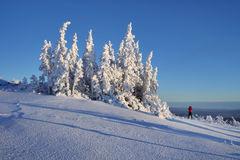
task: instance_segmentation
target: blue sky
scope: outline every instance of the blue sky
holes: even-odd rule
[[[54,0],[50,1],[44,0],[37,1],[1,0],[0,11],[0,77],[10,80],[13,79],[22,79],[23,76],[29,76],[32,74],[39,74],[38,68],[39,64],[38,60],[41,47],[45,39],[50,40],[55,45],[58,37],[58,30],[64,21],[70,20],[72,23],[67,33],[68,46],[71,47],[71,40],[74,32],[78,32],[79,40],[80,57],[82,55],[88,30],[93,29],[95,48],[98,57],[100,57],[104,43],[111,39],[116,52],[118,50],[119,44],[126,31],[127,24],[131,21],[133,24],[133,31],[139,41],[144,61],[151,50],[154,51],[153,65],[159,67],[159,94],[164,100],[171,101],[240,101],[240,1],[236,0],[167,0],[163,1],[159,0],[131,0],[112,1],[108,0],[94,1],[68,0],[69,1]]]

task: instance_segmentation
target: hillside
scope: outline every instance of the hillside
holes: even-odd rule
[[[10,92],[0,91],[0,159],[30,159],[87,159],[91,160],[96,159],[120,159],[124,160],[131,159],[148,159],[146,160],[155,159],[190,159],[208,160],[215,159],[240,159],[240,130],[236,128],[223,126],[175,117],[170,119],[161,119],[148,113],[138,112],[106,104],[98,101],[82,100],[66,97],[44,96],[31,93]]]

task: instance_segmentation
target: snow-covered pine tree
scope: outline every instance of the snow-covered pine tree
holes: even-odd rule
[[[114,96],[116,96],[122,94],[123,90],[122,87],[123,87],[122,83],[123,75],[122,69],[118,67],[115,65],[116,66],[112,68],[113,70],[114,75],[113,84],[114,84],[113,86],[113,90],[114,92],[113,91]]]
[[[100,84],[102,91],[103,96],[108,96],[109,94],[109,92],[111,88],[110,71],[110,59],[109,48],[108,44],[105,44],[104,46],[102,55],[99,70],[100,68]]]
[[[103,100],[108,102],[108,101],[113,99],[114,93],[115,84],[116,78],[115,74],[116,70],[115,58],[114,53],[111,42],[109,40],[108,44],[105,44],[102,55],[99,70],[100,68],[100,75],[99,73],[100,80],[100,84],[102,91],[102,96]]]
[[[122,67],[123,66],[124,52],[123,50],[124,46],[124,40],[122,40],[120,44],[118,54],[117,61],[117,65],[118,67]]]
[[[137,41],[135,45],[136,62],[136,67],[135,71],[137,75],[138,81],[137,83],[142,84],[143,82],[143,77],[144,67],[142,61],[142,53],[140,51],[139,45],[139,41]]]
[[[122,81],[116,90],[119,92],[117,97],[122,104],[127,107],[131,108],[135,110],[142,110],[143,106],[140,101],[142,100],[137,98],[141,97],[139,96],[137,97],[139,91],[136,87],[138,83],[139,83],[141,79],[139,74],[138,73],[137,61],[141,58],[137,57],[139,58],[136,57],[140,55],[139,50],[138,44],[136,44],[134,39],[135,37],[132,33],[132,27],[131,22],[128,26],[127,32],[123,40],[120,45],[118,58],[117,63],[117,67],[120,74],[121,72],[121,77]]]
[[[72,47],[69,52],[68,55],[67,59],[69,63],[69,85],[71,93],[72,96],[74,93],[75,87],[78,82],[79,78],[83,78],[81,77],[75,77],[78,76],[83,76],[81,75],[82,73],[82,61],[79,61],[78,63],[78,59],[79,59],[77,42],[78,42],[77,38],[77,34],[75,33],[73,37],[73,40]]]
[[[37,76],[36,75],[32,75],[30,78],[30,86],[33,91],[33,92],[37,92],[38,93],[39,86],[39,82]]]
[[[110,59],[109,57],[110,65],[110,67],[115,67],[116,66],[115,55],[114,50],[112,46],[113,46],[110,40],[107,45],[110,47],[108,47],[109,49],[109,55]]]
[[[91,98],[93,98],[93,86],[92,82],[93,76],[97,74],[98,66],[97,68],[96,58],[94,50],[94,45],[92,35],[92,30],[90,30],[88,36],[87,40],[86,41],[86,46],[85,51],[83,57],[83,68],[84,76],[83,75],[84,82],[85,86],[86,84],[85,94],[86,94]]]
[[[162,118],[170,117],[171,115],[171,111],[170,113],[169,108],[166,102],[161,101],[160,97],[159,97],[157,92],[158,88],[157,73],[157,68],[155,68],[153,72],[152,67],[151,61],[153,54],[151,51],[147,59],[144,74],[143,93],[143,102],[144,106],[154,114]]]
[[[54,92],[48,92],[57,95],[83,95],[87,95],[92,99],[102,99],[102,93],[107,96],[111,97],[110,99],[122,104],[124,106],[135,110],[139,110],[148,112],[150,111],[161,117],[166,117],[171,116],[167,102],[162,102],[157,93],[158,88],[157,75],[157,67],[153,72],[151,63],[152,55],[152,51],[147,60],[145,68],[143,67],[142,60],[142,55],[139,48],[139,43],[134,41],[135,37],[132,33],[132,27],[131,22],[128,26],[127,32],[120,45],[117,61],[115,62],[114,51],[110,42],[105,45],[101,61],[101,66],[99,71],[96,61],[96,57],[94,51],[94,47],[92,35],[92,30],[90,30],[86,42],[86,48],[83,56],[83,60],[78,59],[77,34],[74,35],[72,47],[69,52],[66,46],[67,41],[65,39],[66,31],[71,22],[65,22],[60,30],[60,37],[54,51],[52,51],[50,42],[45,41],[41,51],[41,57],[40,55],[41,65],[39,69],[44,73],[40,78],[39,84],[44,84],[44,76],[48,78],[47,82],[49,87]]]
[[[158,115],[160,114],[162,106],[164,105],[162,101],[160,99],[157,93],[158,87],[157,75],[158,71],[157,66],[152,72],[152,78],[151,76],[150,81],[149,92],[144,96],[146,96],[147,104],[148,105],[150,106],[150,111],[155,114]]]
[[[45,76],[44,75],[40,75],[39,78],[39,82],[38,91],[41,93],[47,93],[47,85],[45,81]]]
[[[101,88],[100,87],[98,75],[95,74],[95,76],[94,74],[91,80],[92,88],[92,93],[91,98],[94,100],[100,100],[101,98]]]
[[[44,40],[44,44],[42,48],[41,47],[41,52],[39,60],[41,61],[41,63],[39,69],[39,70],[43,72],[44,76],[48,76],[50,71],[51,71],[51,44],[50,40],[49,42],[46,40]]]
[[[151,83],[150,88],[151,94],[155,94],[156,95],[157,94],[158,84],[157,76],[158,72],[158,68],[156,66],[154,70],[153,70],[151,82],[149,83]]]
[[[123,69],[123,92],[128,92],[132,93],[134,92],[134,88],[136,84],[138,78],[135,72],[136,64],[135,44],[134,38],[136,37],[132,34],[132,26],[131,22],[128,26],[127,32],[124,39],[123,44],[123,50],[122,48],[123,54],[123,60],[122,58],[123,66],[120,67]]]
[[[147,94],[151,94],[150,91],[151,84],[152,74],[152,68],[151,61],[153,54],[153,52],[151,51],[147,59],[146,64],[144,70],[144,76],[143,91],[143,98],[142,96],[143,100],[144,106],[147,106],[146,97]]]
[[[28,79],[26,77],[22,77],[24,78],[21,80],[20,90],[27,90],[28,86]]]
[[[23,77],[22,82],[21,80],[21,84],[26,85],[28,85],[28,81],[26,77]]]
[[[44,77],[45,75],[47,78],[47,83],[48,91],[47,89],[48,94],[52,94],[51,92],[52,84],[53,86],[52,81],[52,71],[53,67],[52,60],[52,46],[50,41],[45,40],[44,43],[43,47],[41,48],[41,52],[39,60],[41,61],[41,63],[39,69],[42,73]]]
[[[76,96],[82,95],[81,91],[85,88],[83,81],[83,66],[82,59],[79,59],[75,65],[74,67],[73,74],[73,82],[71,90],[72,95],[78,95]]]
[[[140,51],[139,45],[139,41],[138,40],[135,44],[135,48],[136,64],[136,68],[135,66],[134,71],[136,75],[136,83],[133,95],[135,96],[142,101],[143,91],[143,75],[144,69],[142,61],[142,55]]]
[[[122,94],[123,90],[123,58],[124,54],[123,49],[124,45],[124,41],[122,40],[119,47],[116,63],[115,72],[115,80],[114,85],[115,83],[114,91],[116,95],[118,95]]]
[[[53,80],[53,91],[55,95],[70,95],[69,82],[69,65],[67,59],[67,50],[68,50],[66,46],[67,41],[65,39],[66,30],[71,23],[68,21],[69,22],[65,22],[59,31],[60,33],[60,37],[58,41],[57,46],[54,52],[54,56],[53,75],[52,74]]]

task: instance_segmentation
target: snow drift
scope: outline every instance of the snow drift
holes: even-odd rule
[[[123,160],[134,159],[138,160],[149,159],[159,159],[172,160],[174,159],[221,160],[231,159],[236,160],[240,159],[240,132],[239,128],[218,125],[214,123],[208,123],[176,117],[169,119],[161,119],[148,113],[138,112],[110,105],[102,102],[66,97],[47,96],[30,93],[8,92],[0,91],[0,159],[19,159],[30,160],[34,159],[38,160],[45,159],[87,159],[91,160],[96,159],[116,159]],[[9,116],[2,116],[4,114]]]

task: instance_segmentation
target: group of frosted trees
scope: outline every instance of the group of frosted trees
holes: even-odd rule
[[[41,52],[40,59],[41,63],[39,68],[42,73],[41,77],[45,82],[45,92],[54,95],[75,96],[79,96],[96,100],[101,100],[108,103],[118,104],[136,110],[151,112],[161,117],[167,117],[171,115],[168,107],[166,103],[161,101],[157,93],[158,87],[157,76],[158,68],[153,68],[151,63],[153,52],[150,53],[144,66],[142,62],[142,55],[139,48],[139,43],[135,41],[135,37],[132,33],[132,27],[131,22],[128,26],[126,34],[120,45],[117,57],[115,58],[114,50],[110,41],[104,45],[102,55],[99,63],[96,62],[96,56],[94,50],[94,45],[93,41],[92,30],[89,31],[85,50],[82,58],[79,59],[77,33],[74,34],[71,48],[69,50],[66,45],[65,35],[70,22],[65,22],[59,31],[60,36],[54,49],[51,42],[45,40]]]

